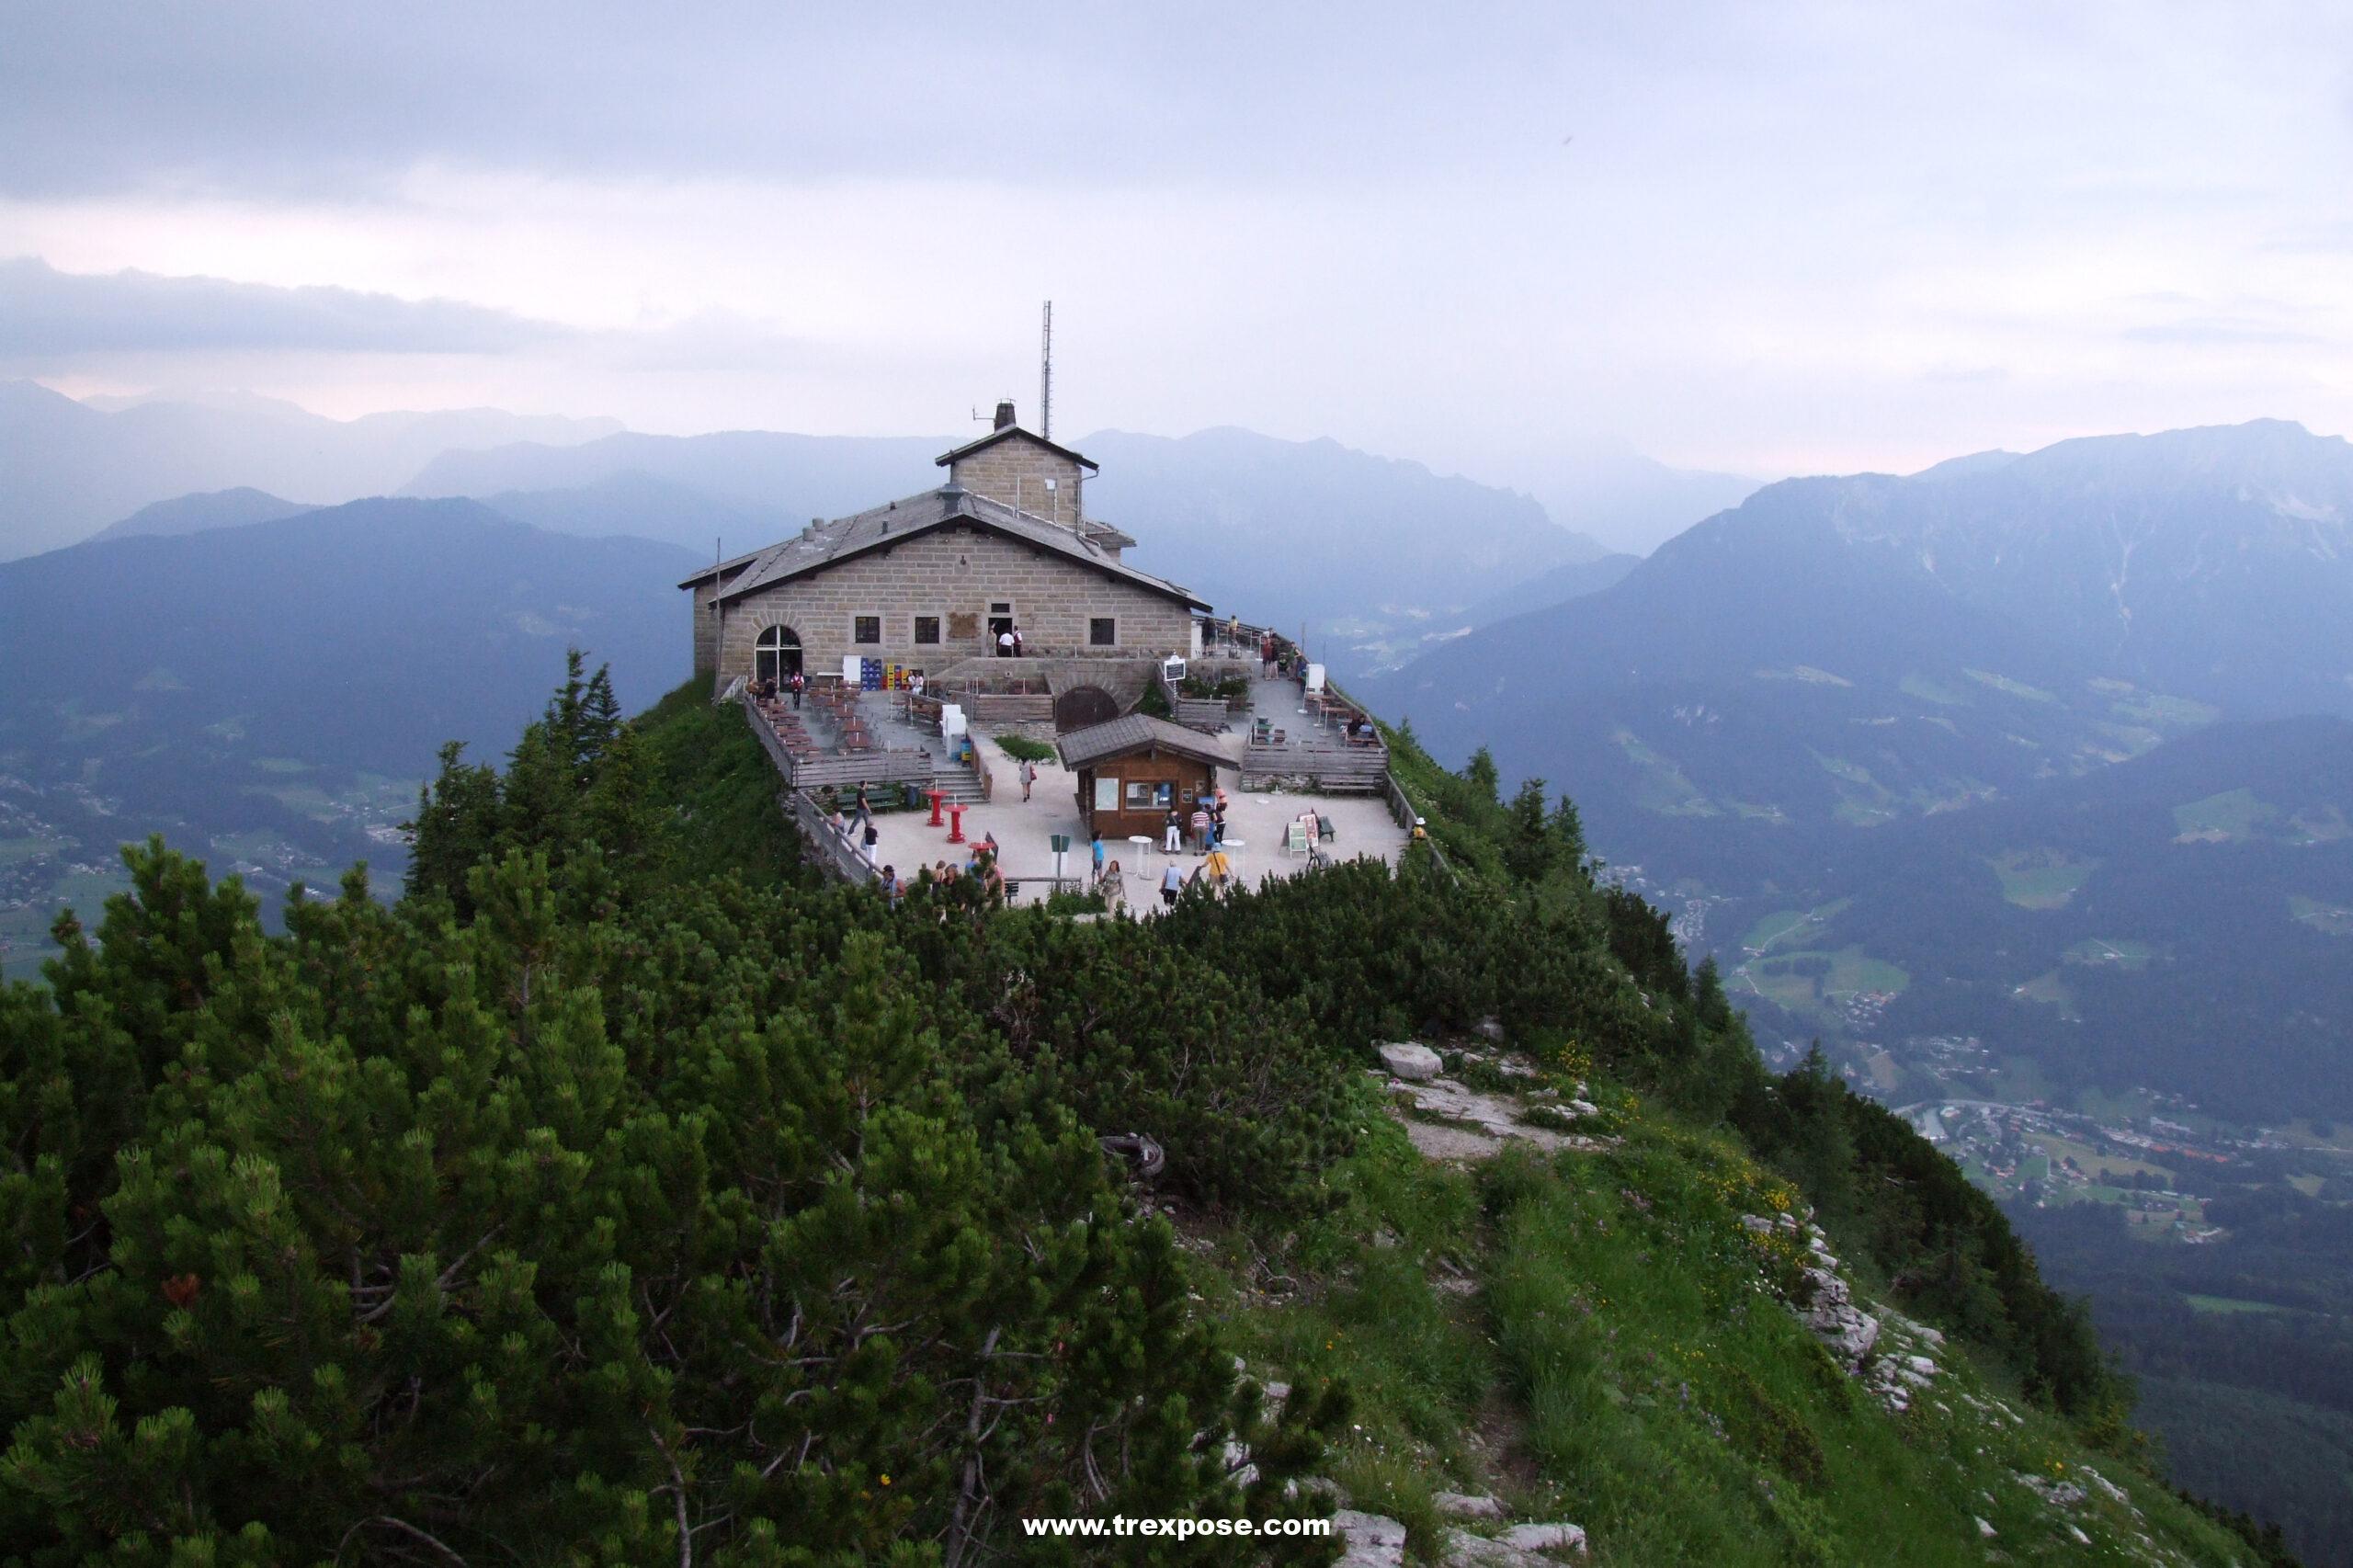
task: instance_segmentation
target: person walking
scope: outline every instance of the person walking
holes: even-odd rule
[[[803,693],[806,686],[805,677],[801,671],[795,669],[791,675],[789,682],[793,709],[797,711],[801,709]]]
[[[861,827],[870,826],[872,814],[867,786],[861,782],[857,789],[852,821]]]
[[[1091,835],[1091,852],[1095,882],[1099,885],[1104,875],[1106,860],[1105,846],[1098,830]]]
[[[1021,761],[1019,773],[1022,790],[1022,799],[1025,803],[1030,801],[1032,789],[1037,776],[1037,770],[1034,761],[1026,758]]]
[[[1161,881],[1161,892],[1164,907],[1174,907],[1177,901],[1184,883],[1184,876],[1173,862],[1165,866]]]

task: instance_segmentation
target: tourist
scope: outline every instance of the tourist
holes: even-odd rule
[[[858,824],[870,827],[872,813],[867,786],[861,782],[857,789],[853,817]]]
[[[1091,849],[1093,870],[1096,881],[1098,884],[1104,875],[1106,849],[1098,830],[1092,835]]]
[[[1211,846],[1212,825],[1211,814],[1204,805],[1197,802],[1190,822],[1196,854],[1205,855]]]
[[[919,698],[925,694],[926,679],[924,670],[917,668],[909,676],[908,687],[913,695]]]
[[[837,804],[832,811],[827,820],[827,825],[834,833],[847,841],[850,835],[849,825]]]
[[[1179,817],[1173,807],[1167,811],[1164,825],[1163,846],[1165,854],[1174,855],[1180,849],[1181,827]]]
[[[1176,866],[1172,863],[1165,867],[1161,881],[1161,892],[1164,906],[1175,907],[1184,884],[1184,877]]]
[[[880,889],[885,899],[888,908],[896,909],[901,903],[903,892],[892,865],[886,864],[881,869],[879,882]]]
[[[1211,851],[1204,860],[1202,869],[1207,874],[1207,880],[1212,891],[1222,892],[1233,876],[1230,858],[1222,847]]]
[[[862,833],[862,843],[869,858],[871,858],[879,841],[879,831],[870,817],[865,823]]]
[[[1037,769],[1034,761],[1025,758],[1020,762],[1019,770],[1023,802],[1030,801],[1032,790],[1037,775]]]
[[[797,711],[801,710],[806,684],[805,676],[801,671],[795,669],[790,675],[789,686],[792,700],[793,709]]]
[[[1017,628],[1011,631],[1013,654],[1017,658],[1023,656],[1024,651],[1024,639],[1021,631]]]
[[[1016,646],[1015,634],[1009,625],[997,637],[998,656],[1008,658],[1014,656]]]
[[[1260,643],[1260,654],[1264,677],[1270,679],[1275,676],[1277,657],[1275,640],[1271,632],[1262,633]]]
[[[1115,860],[1108,863],[1097,882],[1097,891],[1103,895],[1107,907],[1125,906],[1124,880],[1119,863]]]

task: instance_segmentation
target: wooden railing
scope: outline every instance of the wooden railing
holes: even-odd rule
[[[861,846],[834,829],[807,795],[790,788],[783,794],[784,806],[801,835],[809,854],[822,864],[855,885],[864,885],[878,879],[878,867]]]

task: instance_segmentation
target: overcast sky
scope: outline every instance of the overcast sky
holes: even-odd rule
[[[2353,426],[2353,4],[1772,5],[904,6],[0,3],[0,369],[80,395],[163,387],[250,386],[329,413],[473,404],[620,417],[637,428],[948,434],[998,394],[1035,403],[1039,301],[1055,301],[1058,434],[1111,426],[1177,434],[1217,423],[1350,444],[1526,485],[1559,448],[1614,437],[1675,464],[1756,474],[1916,467],[1960,451],[2273,415],[2336,434]]]

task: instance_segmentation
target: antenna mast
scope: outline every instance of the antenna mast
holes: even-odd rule
[[[1041,340],[1040,437],[1051,438],[1051,301],[1048,301],[1043,303]]]

